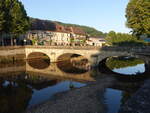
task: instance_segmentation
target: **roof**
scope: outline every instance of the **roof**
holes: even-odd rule
[[[55,31],[51,30],[31,30],[31,32],[48,32],[46,31],[50,32],[54,32],[67,33],[72,33],[82,35],[86,35],[86,34],[81,28],[75,27],[65,27],[60,25],[56,25],[56,30]]]
[[[86,35],[85,31],[79,27],[71,26],[67,27],[69,26],[62,25],[57,22],[48,20],[43,20],[39,19],[31,18],[31,29],[29,30],[38,30],[45,31],[43,30],[47,31],[48,30],[49,31],[58,32],[71,33],[83,35]]]

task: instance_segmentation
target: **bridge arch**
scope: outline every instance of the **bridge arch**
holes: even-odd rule
[[[100,53],[93,56],[93,60],[95,61],[95,65],[97,65],[98,66],[100,62],[107,58],[117,56],[126,56],[138,58],[142,60],[146,63],[146,62],[150,62],[148,61],[150,60],[148,56],[146,56],[138,54],[132,52],[122,51],[101,51]]]
[[[27,63],[32,67],[36,69],[43,69],[49,67],[50,63],[50,59],[48,55],[41,52],[33,52],[29,54],[27,58]]]
[[[68,60],[72,58],[84,58],[88,60],[89,60],[86,56],[79,53],[64,53],[60,55],[57,57],[57,62],[61,61],[62,60]]]
[[[101,51],[100,53],[93,56],[93,60],[95,61],[97,66],[98,66],[100,62],[110,57],[117,56],[131,56],[131,53],[126,52],[125,50],[125,52],[111,51]]]
[[[142,81],[150,77],[149,75],[150,73],[149,68],[150,70],[150,64],[145,61],[148,60],[144,58],[142,59],[142,56],[140,56],[134,55],[136,56],[131,56],[131,58],[134,57],[136,59],[142,60],[140,61],[138,62],[143,64],[142,65],[145,69],[140,72],[138,72],[140,71],[135,69],[135,73],[131,74],[133,73],[127,73],[129,74],[125,73],[120,72],[122,73],[116,71],[116,72],[114,71],[110,68],[109,67],[106,63],[108,58],[111,58],[109,57],[108,57],[104,59],[100,62],[99,61],[98,70],[102,73],[107,74],[112,76],[116,78],[120,81],[126,81],[124,82],[129,81]],[[127,65],[126,63],[125,65]],[[137,70],[137,74],[136,72]]]
[[[87,72],[89,68],[90,65],[89,60],[89,59],[84,56],[80,54],[72,53],[63,53],[65,54],[61,54],[57,59],[57,65],[59,69],[67,73],[75,73],[76,71],[76,74],[83,73]]]

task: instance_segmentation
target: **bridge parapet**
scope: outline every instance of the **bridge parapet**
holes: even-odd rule
[[[149,46],[135,47],[118,47],[112,46],[114,47],[110,46],[104,46],[106,47],[102,47],[101,50],[104,51],[120,51],[125,52],[123,51],[130,52],[146,52],[144,53],[150,52],[150,47]]]
[[[98,50],[102,47],[94,46],[24,46],[27,48],[35,48],[39,49],[37,48],[48,49],[72,49],[79,50],[77,49],[82,50],[82,49],[85,50],[92,50],[90,49],[94,50]]]
[[[12,47],[8,46],[10,47],[0,47],[0,57],[3,56],[9,56],[13,55],[18,56],[19,54],[23,55],[27,58],[30,53],[36,52],[40,52],[46,54],[48,56],[49,56],[51,62],[57,62],[57,60],[59,57],[59,56],[67,53],[74,54],[78,54],[84,56],[89,60],[91,65],[95,66],[102,60],[108,57],[115,56],[134,56],[140,53],[141,54],[146,55],[150,55],[150,48],[149,46],[137,47],[132,48],[130,47],[113,47],[109,46],[105,47],[85,46],[10,46]]]

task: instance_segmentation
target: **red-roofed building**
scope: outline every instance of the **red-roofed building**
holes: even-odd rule
[[[37,45],[41,44],[39,45],[83,45],[85,43],[86,39],[86,34],[81,28],[73,27],[65,27],[61,25],[57,24],[56,25],[56,29],[55,31],[41,30],[33,30],[28,32],[28,39],[32,40],[33,44]]]

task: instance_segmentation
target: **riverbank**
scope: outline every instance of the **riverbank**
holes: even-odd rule
[[[119,113],[150,113],[150,80],[147,80],[143,86],[143,87],[138,90],[135,94],[135,95],[132,96],[131,99],[128,100],[124,106],[120,109]]]
[[[115,82],[115,80],[114,79],[109,77],[110,78],[105,78],[97,81],[97,82],[94,83],[78,89],[73,90],[55,95],[55,99],[54,100],[50,100],[42,104],[41,104],[29,109],[25,112],[23,113],[107,113],[107,109],[104,103],[103,102],[104,95],[102,95],[105,90],[106,87],[111,86],[112,81]],[[133,95],[119,111],[119,113],[150,113],[150,108],[149,110],[150,102],[150,96],[149,98],[150,90],[150,80],[147,80],[144,85],[139,89],[135,95]]]
[[[32,108],[28,109],[25,113],[103,113],[106,111],[105,104],[103,104],[104,95],[103,95],[106,87],[110,86],[113,80],[114,82],[114,79],[109,77],[107,79],[105,76],[105,78],[98,81],[94,83],[88,85],[84,87],[78,89],[74,89],[70,91],[62,93],[55,95],[55,99],[51,100],[48,101],[40,105],[38,105]]]

